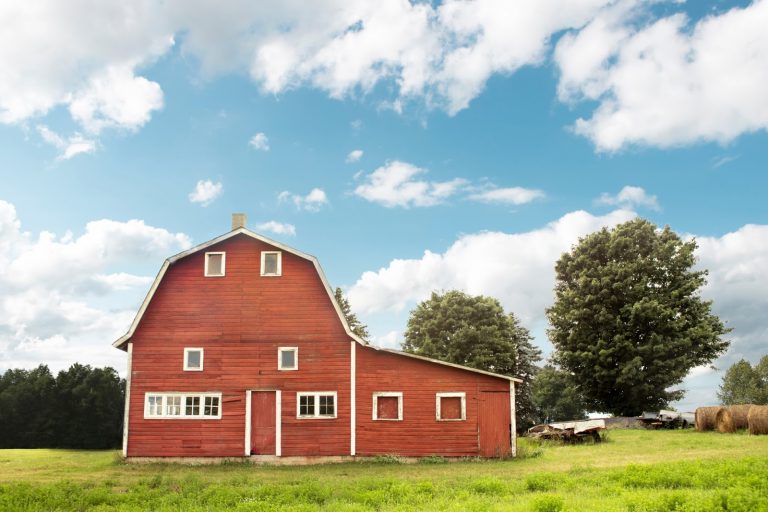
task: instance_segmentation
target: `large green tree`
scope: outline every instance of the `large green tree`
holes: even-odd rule
[[[748,361],[742,359],[729,367],[724,376],[723,381],[718,392],[718,397],[724,405],[743,404],[763,404],[768,403],[768,356],[763,356],[759,363],[753,368]]]
[[[555,362],[574,375],[590,409],[622,415],[635,415],[645,410],[656,410],[683,396],[685,391],[669,389],[681,382],[692,367],[708,364],[725,351],[729,343],[721,338],[728,330],[720,319],[711,312],[711,303],[702,299],[698,293],[706,281],[706,270],[694,270],[696,240],[684,241],[668,227],[659,229],[649,221],[637,219],[586,236],[556,263],[555,304],[546,311],[551,327],[548,334],[555,347]]]
[[[407,327],[403,349],[408,352],[487,371],[522,378],[523,384],[516,384],[516,402],[519,428],[532,424],[535,415],[530,398],[530,382],[537,369],[535,364],[540,358],[540,351],[532,345],[529,331],[520,324],[513,314],[506,314],[497,299],[483,296],[471,296],[459,291],[449,291],[441,294],[432,293],[431,297],[417,305],[411,312]]]
[[[579,420],[585,418],[587,413],[584,399],[570,374],[552,365],[548,364],[538,372],[533,380],[531,388],[532,402],[537,414],[536,423],[541,423],[557,421]]]
[[[337,287],[334,294],[335,298],[343,313],[352,332],[365,341],[368,341],[369,335],[366,325],[362,323],[352,311],[348,300],[345,296],[341,288]]]

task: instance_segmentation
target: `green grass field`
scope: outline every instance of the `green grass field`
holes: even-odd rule
[[[370,510],[541,511],[768,511],[768,436],[727,435],[689,431],[611,431],[605,443],[574,446],[533,445],[520,441],[522,457],[514,460],[494,461],[471,460],[447,463],[442,459],[428,459],[416,464],[401,464],[391,457],[376,461],[300,467],[264,467],[240,463],[215,466],[139,465],[123,464],[115,451],[0,450],[0,511],[31,510],[235,510],[366,511]]]

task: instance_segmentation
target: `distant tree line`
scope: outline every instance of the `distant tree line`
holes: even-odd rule
[[[121,446],[125,383],[113,368],[94,368],[76,363],[66,370],[61,370],[55,378],[47,366],[43,365],[31,370],[11,369],[0,375],[0,448],[55,448],[100,449],[115,448]]]
[[[724,405],[747,404],[768,404],[768,355],[764,355],[754,367],[747,361],[743,359],[732,365],[726,372],[718,393],[718,397]]]

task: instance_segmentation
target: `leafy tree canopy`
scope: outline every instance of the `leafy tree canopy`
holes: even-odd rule
[[[549,364],[538,372],[532,383],[531,390],[533,405],[537,413],[536,423],[543,423],[557,421],[579,420],[586,418],[587,412],[584,400],[571,375]]]
[[[365,341],[368,341],[369,335],[366,325],[359,321],[355,313],[352,312],[348,299],[345,297],[341,288],[337,287],[334,294],[335,298],[341,309],[353,333]]]
[[[753,368],[748,361],[742,359],[730,367],[726,372],[718,393],[718,397],[724,405],[745,404],[768,404],[768,356],[763,356],[758,364]]]
[[[556,264],[555,303],[546,311],[551,327],[548,334],[555,347],[555,362],[575,376],[590,409],[622,415],[636,415],[645,410],[656,410],[683,396],[683,391],[669,391],[670,387],[679,384],[692,367],[709,364],[729,346],[721,337],[729,331],[711,311],[711,302],[702,300],[698,292],[705,283],[706,271],[694,270],[696,244],[694,240],[684,241],[668,227],[660,230],[649,221],[638,219],[617,226],[610,230],[605,228],[582,239],[570,252],[563,255]]]
[[[471,296],[459,291],[449,291],[442,294],[432,293],[431,297],[417,305],[411,312],[407,327],[403,349],[408,352],[491,372],[521,378],[524,383],[516,385],[516,403],[519,428],[532,424],[534,414],[530,399],[530,382],[537,369],[535,364],[540,358],[540,351],[532,345],[529,331],[520,324],[513,314],[506,314],[497,299],[483,296]]]

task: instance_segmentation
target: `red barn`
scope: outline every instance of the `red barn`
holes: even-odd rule
[[[127,333],[113,344],[128,353],[128,365],[123,452],[128,458],[185,457],[251,457],[264,460],[316,457],[340,458],[386,454],[406,456],[501,456],[515,453],[515,419],[514,384],[517,379],[369,345],[351,332],[316,258],[252,232],[235,215],[231,232],[166,259]]]

